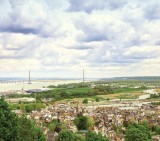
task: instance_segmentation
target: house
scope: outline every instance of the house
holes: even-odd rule
[[[157,135],[152,137],[152,141],[160,141],[160,135]]]

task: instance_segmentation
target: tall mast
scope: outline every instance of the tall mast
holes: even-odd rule
[[[85,82],[84,73],[84,69],[83,72],[83,84]]]
[[[30,73],[30,69],[29,71],[29,82],[27,83],[31,84]]]

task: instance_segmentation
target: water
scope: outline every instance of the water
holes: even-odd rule
[[[17,82],[19,81],[16,82],[0,83],[0,92],[4,92],[15,91],[19,90],[19,91],[23,89],[23,90],[36,89],[40,89],[45,88],[51,85],[65,84],[72,83],[77,83],[82,81],[80,80],[45,80],[47,81],[43,80],[42,82],[42,80],[40,81],[36,80],[38,81],[32,81],[32,84],[28,84],[28,82],[26,81],[22,82],[24,81]]]
[[[139,96],[138,100],[139,99],[146,99],[151,97],[149,96],[153,94],[157,94],[159,93],[154,90],[156,89],[151,89],[147,90],[142,91],[147,94]]]
[[[54,77],[33,77],[30,79],[34,81],[39,80],[37,81],[42,80],[46,80],[44,81],[49,80],[54,80],[52,81],[57,80],[78,80],[81,78],[60,78],[56,77],[58,78]],[[13,81],[28,81],[28,77],[0,77],[0,82],[3,82],[10,81],[8,82]]]

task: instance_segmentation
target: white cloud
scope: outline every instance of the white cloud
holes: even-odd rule
[[[155,0],[151,1],[148,0],[144,2],[137,1],[115,1],[107,1],[102,0],[98,1],[62,0],[57,1],[47,0],[32,1],[32,0],[9,0],[4,2],[0,5],[0,9],[6,9],[0,17],[0,70],[1,74],[19,75],[15,71],[20,71],[22,76],[26,70],[30,69],[36,72],[34,75],[38,76],[81,77],[81,70],[85,69],[88,77],[102,77],[142,75],[159,75],[160,45],[160,18],[157,13],[152,14],[159,8],[159,2]],[[150,64],[153,69],[148,69]]]

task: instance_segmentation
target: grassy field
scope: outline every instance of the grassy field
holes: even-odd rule
[[[160,93],[160,88],[155,90],[158,91],[156,92]]]
[[[137,88],[124,87],[126,88],[120,88],[114,89],[114,93],[127,93],[136,92],[140,92],[148,88],[143,87]]]
[[[144,93],[140,92],[133,92],[128,94],[126,93],[118,93],[112,94],[102,95],[98,95],[98,97],[101,97],[105,99],[109,98],[110,99],[121,99],[119,98],[124,99],[135,99],[139,97],[137,96],[144,95]]]
[[[109,100],[118,99],[135,99],[139,97],[137,96],[144,95],[144,93],[140,92],[134,92],[129,94],[125,93],[121,93],[113,94],[109,94],[99,95],[91,97],[87,97],[88,100],[90,101],[94,101],[95,103],[95,97],[99,97],[100,101],[101,102],[105,100],[105,102],[108,98]],[[67,102],[74,101],[78,101],[78,103],[80,103],[85,99],[83,98],[75,98],[71,99],[65,99],[57,102]]]
[[[89,92],[93,89],[89,88],[75,88],[71,89],[60,89],[63,90],[67,93],[84,93]],[[58,89],[57,87],[56,89]]]

